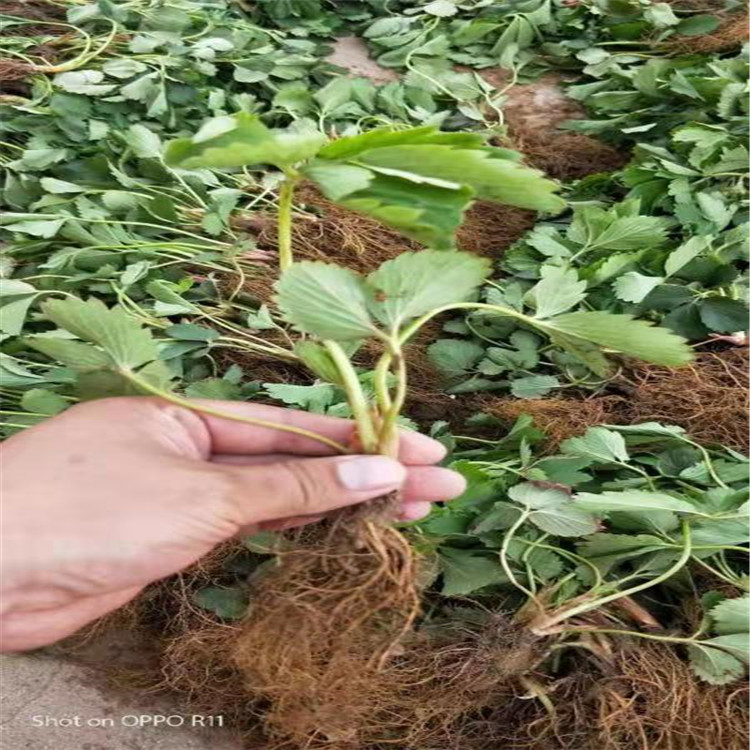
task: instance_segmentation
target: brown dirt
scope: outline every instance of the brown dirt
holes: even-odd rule
[[[42,24],[46,21],[65,21],[65,8],[45,0],[18,0],[14,2],[0,2],[0,15],[7,15],[41,22],[37,24],[22,24],[11,26],[9,30],[4,33],[14,36],[36,36],[59,35],[61,31],[60,27]]]
[[[516,701],[475,724],[472,734],[477,738],[475,744],[460,745],[461,750],[472,748],[502,747],[517,750],[704,750],[709,747],[738,750],[748,747],[747,687],[742,685],[713,686],[697,681],[688,665],[669,646],[634,642],[618,644],[611,660],[597,662],[590,658],[573,666],[569,675],[554,682],[546,681],[542,683],[555,707],[555,714],[545,714],[536,701]]]
[[[629,153],[614,148],[590,136],[558,130],[565,121],[586,118],[586,111],[582,104],[566,96],[563,86],[564,79],[556,74],[548,74],[530,84],[516,85],[509,89],[503,111],[508,130],[508,142],[511,147],[523,153],[529,163],[554,178],[564,180],[576,180],[591,174],[614,171],[622,167],[630,158]],[[500,68],[489,68],[479,72],[490,83],[498,88],[504,88],[508,82],[508,72]]]
[[[659,421],[683,426],[696,440],[707,443],[719,443],[744,452],[750,449],[748,438],[748,348],[731,348],[722,351],[700,353],[692,365],[679,369],[642,365],[629,371],[620,385],[626,396],[616,410],[617,419],[627,423]]]
[[[554,450],[562,440],[583,433],[587,427],[602,423],[627,424],[655,421],[682,426],[696,440],[709,444],[722,444],[746,453],[750,450],[748,442],[748,379],[747,374],[748,352],[747,348],[732,348],[721,351],[700,353],[693,364],[685,368],[673,369],[643,364],[631,366],[612,385],[615,393],[584,398],[520,400],[502,397],[480,396],[472,403],[473,411],[482,411],[498,418],[509,428],[521,414],[530,414],[539,428],[548,434],[547,449]]]
[[[592,174],[613,172],[623,167],[631,159],[627,151],[618,150],[594,138],[580,133],[560,132],[550,132],[543,135],[525,134],[522,129],[511,128],[512,138],[516,149],[522,152],[531,164],[545,172],[551,177],[562,180],[577,180]]]
[[[733,15],[725,19],[715,32],[696,36],[678,36],[668,39],[666,43],[667,47],[679,54],[707,54],[726,51],[740,47],[747,41],[750,36],[748,28],[748,17],[747,12]]]
[[[522,400],[511,398],[484,396],[476,402],[476,409],[499,419],[509,428],[524,413],[532,416],[536,425],[548,435],[544,446],[548,450],[556,450],[560,443],[567,438],[582,434],[588,427],[615,420],[624,400],[619,396],[596,396],[580,399],[534,399]],[[488,432],[487,428],[483,428],[482,433]]]

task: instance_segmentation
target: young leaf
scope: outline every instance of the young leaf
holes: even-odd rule
[[[119,367],[131,369],[157,359],[158,354],[153,337],[142,325],[121,307],[109,309],[99,300],[92,299],[85,301],[75,298],[67,298],[63,300],[49,300],[42,305],[43,312],[52,322],[83,340],[100,346]]]
[[[471,187],[478,197],[494,200],[510,205],[558,214],[565,206],[564,201],[553,193],[559,188],[554,182],[543,177],[541,173],[505,157],[491,148],[474,149],[470,150],[435,144],[393,146],[373,149],[358,155],[357,162],[375,169],[397,170],[401,175],[412,175],[432,178]]]
[[[711,330],[720,333],[730,333],[747,330],[748,324],[748,308],[743,302],[726,297],[711,297],[702,301],[699,308],[701,321]]]
[[[435,342],[428,347],[428,356],[431,362],[443,373],[449,377],[457,377],[465,374],[473,369],[484,355],[484,349],[479,343],[458,339],[442,339]]]
[[[541,279],[527,294],[535,309],[535,317],[541,319],[549,318],[564,312],[579,304],[586,296],[586,282],[579,280],[576,269],[549,265],[544,265],[541,269]]]
[[[281,168],[286,168],[309,159],[316,154],[325,141],[325,136],[316,131],[288,129],[284,131],[274,131],[266,127],[256,115],[239,113],[232,116],[222,116],[209,121],[191,138],[178,139],[167,144],[165,160],[168,165],[185,169],[237,167],[268,164]]]
[[[364,280],[353,271],[335,265],[309,261],[303,261],[292,266],[275,285],[279,307],[287,321],[303,332],[315,335],[323,339],[332,339],[338,341],[357,341],[372,336],[377,330],[370,314],[372,295]]]
[[[337,199],[342,205],[352,210],[369,215],[423,244],[441,250],[451,250],[454,245],[454,233],[462,221],[464,212],[474,194],[470,187],[455,186],[449,187],[432,184],[420,184],[394,176],[374,173],[367,187]],[[333,200],[333,194],[341,194],[342,184],[337,180],[333,193],[324,182],[319,185],[324,194]]]
[[[534,375],[515,379],[511,382],[511,392],[513,396],[523,399],[536,399],[548,395],[555,388],[560,387],[560,381],[556,376],[546,375]]]
[[[689,502],[661,493],[638,490],[624,490],[622,491],[606,491],[600,494],[586,493],[577,493],[574,498],[575,505],[580,508],[595,513],[606,513],[614,511],[639,511],[664,510],[694,514],[699,512],[697,508]]]
[[[630,271],[620,276],[613,282],[613,286],[616,296],[620,299],[627,302],[639,303],[643,301],[651,291],[664,282],[664,277],[647,276],[634,271]]]
[[[613,314],[601,311],[587,311],[565,314],[544,322],[550,330],[591,342],[612,350],[658,364],[677,366],[686,364],[693,359],[693,352],[684,340],[665,328],[655,327],[650,322],[636,319],[629,315]]]
[[[466,550],[447,548],[442,548],[440,552],[440,565],[443,577],[443,582],[441,594],[445,596],[464,596],[475,592],[487,586],[505,583],[508,579],[502,567],[496,558]]]
[[[588,429],[583,436],[570,438],[560,443],[560,450],[564,453],[589,458],[594,461],[606,463],[613,462],[629,462],[629,455],[623,437],[619,434],[603,427],[597,426]]]
[[[563,537],[573,537],[591,535],[599,529],[598,521],[590,514],[569,503],[567,505],[545,508],[541,510],[532,511],[529,516],[529,521],[546,533]]]
[[[745,668],[742,662],[733,655],[711,645],[711,640],[706,641],[697,641],[688,647],[688,652],[692,669],[698,677],[714,685],[721,685],[730,683],[742,678],[745,673]]]
[[[490,260],[466,253],[425,250],[417,253],[403,253],[397,257],[384,263],[367,277],[367,283],[374,291],[374,298],[370,306],[374,316],[387,327],[398,329],[408,321],[445,305],[466,301],[472,297],[491,271]]]
[[[197,605],[213,613],[222,619],[235,620],[242,618],[247,614],[249,603],[249,595],[247,586],[238,586],[229,588],[216,586],[208,586],[197,590],[194,594],[194,600]]]
[[[714,630],[718,633],[724,635],[736,633],[745,633],[750,632],[750,595],[730,599],[726,599],[711,609],[710,614],[714,622]]]

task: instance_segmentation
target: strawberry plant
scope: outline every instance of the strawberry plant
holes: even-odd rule
[[[666,602],[683,598],[694,577],[706,571],[739,593],[750,590],[747,567],[747,459],[731,450],[698,445],[678,427],[649,422],[629,427],[609,425],[592,427],[583,435],[563,442],[557,455],[536,455],[532,447],[543,436],[526,417],[501,441],[459,439],[453,467],[464,472],[470,484],[466,494],[417,525],[418,546],[437,553],[440,563],[440,591],[444,597],[500,595],[512,602],[518,619],[535,633],[573,646],[588,634],[625,635],[686,647],[697,676],[719,685],[741,677],[749,657],[748,596],[731,600],[715,594],[704,596],[705,619],[691,635],[677,636],[658,620],[672,616]]]

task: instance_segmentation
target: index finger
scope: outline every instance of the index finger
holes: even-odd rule
[[[204,413],[196,412],[208,430],[211,442],[211,453],[249,455],[274,453],[279,454],[314,456],[336,455],[337,451],[332,447],[313,438],[280,429],[250,424]],[[347,446],[351,444],[357,435],[354,421],[274,406],[248,403],[205,400],[196,400],[203,406],[241,418],[257,419],[314,433]],[[400,430],[399,460],[406,465],[435,464],[446,456],[446,450],[438,441],[416,432]]]

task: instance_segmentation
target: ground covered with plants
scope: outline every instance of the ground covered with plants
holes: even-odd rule
[[[650,750],[747,747],[746,670],[748,659],[747,188],[747,17],[733,0],[511,0],[356,1],[298,0],[21,0],[0,3],[0,119],[2,166],[0,357],[3,433],[9,436],[87,399],[147,393],[221,416],[209,399],[273,403],[353,419],[355,443],[328,448],[394,455],[400,428],[426,431],[448,446],[446,463],[466,475],[469,490],[419,523],[394,524],[395,496],[304,529],[237,540],[179,576],[151,587],[133,605],[95,630],[123,627],[141,636],[142,668],[116,678],[140,689],[171,691],[196,708],[227,716],[252,748],[471,750],[475,748]]]

